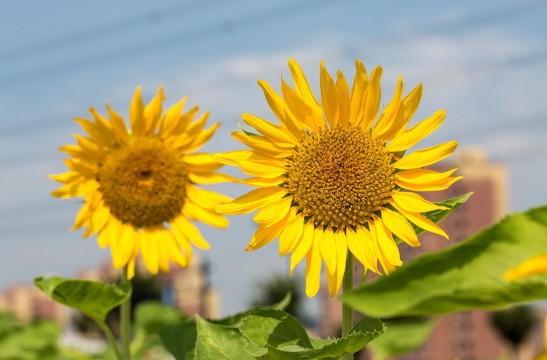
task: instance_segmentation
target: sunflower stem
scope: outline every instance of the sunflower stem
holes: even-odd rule
[[[110,342],[118,360],[123,360],[122,356],[119,350],[118,346],[114,337],[111,331],[108,326],[104,323],[98,323],[98,324]]]
[[[131,297],[121,305],[121,336],[122,350],[123,360],[131,360],[130,344],[131,332]],[[122,273],[121,284],[127,284],[131,290],[132,283],[127,278],[127,266],[124,266]]]
[[[353,263],[354,261],[352,253],[349,250],[348,252],[345,269],[342,286],[343,288],[343,294],[353,289],[353,272],[354,274]],[[353,310],[350,306],[345,303],[342,303],[342,335],[343,337],[349,334],[353,327]],[[353,354],[345,353],[342,358],[344,360],[353,360]]]

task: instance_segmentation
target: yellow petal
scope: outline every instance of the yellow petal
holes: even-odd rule
[[[286,225],[288,219],[288,215],[275,223],[271,224],[267,227],[261,227],[256,231],[247,247],[245,249],[246,251],[250,251],[258,249],[268,244],[272,241],[277,237]]]
[[[196,173],[208,173],[213,171],[223,166],[215,157],[213,154],[207,153],[194,153],[192,154],[185,154],[182,160],[184,163],[188,165],[188,171]]]
[[[279,236],[279,255],[282,257],[294,249],[302,236],[303,231],[304,227],[304,217],[300,215],[296,215],[296,207],[292,207],[290,217],[289,215],[289,220]]]
[[[325,68],[324,62],[322,59],[320,66],[320,77],[321,99],[321,103],[325,116],[331,127],[335,127],[338,123],[338,97],[336,92],[336,88],[332,78]]]
[[[122,224],[117,220],[115,220],[118,228],[117,230],[117,234],[119,237],[119,252],[120,268],[124,266],[129,263],[134,254],[139,252],[139,234],[136,228],[131,225],[127,224]]]
[[[297,138],[288,131],[280,126],[274,124],[266,120],[250,114],[244,113],[242,116],[243,121],[248,125],[254,128],[259,132],[270,139],[276,142],[289,143],[295,144],[298,142]]]
[[[114,265],[116,268],[117,258],[116,246],[114,243],[118,240],[117,234],[118,228],[115,222],[116,221],[112,216],[109,220],[101,232],[100,231],[97,237],[97,241],[99,246],[104,249],[108,247],[109,245],[113,244],[115,245],[111,247],[111,251]]]
[[[259,80],[258,84],[262,89],[269,105],[271,109],[279,120],[281,124],[297,138],[300,138],[304,133],[302,126],[303,124],[294,122],[297,119],[289,115],[290,111],[285,102],[265,81]]]
[[[320,108],[319,104],[315,98],[310,86],[305,76],[297,62],[293,58],[289,58],[289,66],[295,88],[298,94],[303,99],[305,103],[311,106],[314,104],[316,108]]]
[[[157,252],[156,241],[153,229],[152,231],[142,228],[141,227],[139,235],[142,254],[143,260],[146,267],[151,274],[157,274],[159,269],[158,253]]]
[[[189,243],[193,240],[190,238],[188,233],[184,233],[179,231],[173,231],[173,237],[175,240],[177,246],[182,249],[184,260],[185,266],[189,265],[191,261],[192,249],[191,243]]]
[[[130,280],[134,277],[135,273],[135,257],[132,257],[128,264],[127,273],[127,279]]]
[[[80,174],[74,171],[70,171],[59,174],[53,174],[47,175],[51,178],[61,183],[66,184],[74,182],[78,182],[80,180],[84,179]]]
[[[274,143],[267,138],[263,136],[251,136],[247,135],[240,131],[232,132],[232,137],[258,152],[267,156],[276,157],[286,157],[291,154],[293,150],[290,144],[286,143]]]
[[[171,236],[164,239],[164,245],[167,251],[168,257],[172,261],[177,265],[181,267],[185,267],[189,266],[189,262],[182,252],[179,246],[177,241],[172,233]]]
[[[266,227],[273,223],[276,223],[280,220],[287,215],[291,207],[292,197],[287,197],[274,201],[273,201],[266,205],[260,210],[257,213],[252,219],[257,222],[258,225],[262,227]]]
[[[73,183],[67,184],[56,190],[51,193],[52,196],[60,198],[67,198],[85,196],[93,192],[99,188],[98,182],[94,180],[88,180],[83,182]]]
[[[394,191],[391,197],[395,203],[407,211],[412,212],[421,213],[436,210],[444,210],[448,209],[447,207],[439,206],[426,200],[418,194],[410,192]]]
[[[403,151],[408,149],[430,134],[440,126],[444,120],[446,115],[446,111],[442,110],[436,112],[433,116],[420,122],[411,128],[403,131],[389,143],[386,147],[390,152],[396,152]]]
[[[353,83],[351,92],[350,103],[351,113],[349,121],[352,124],[357,124],[361,123],[363,117],[364,111],[364,107],[366,94],[366,90],[368,85],[368,76],[366,70],[364,66],[360,60],[356,60],[355,64],[356,68],[356,72]]]
[[[204,249],[209,249],[210,245],[204,239],[199,231],[194,224],[192,224],[184,215],[176,218],[169,223],[175,236],[183,236],[186,238],[199,248]]]
[[[234,215],[248,213],[264,206],[272,201],[280,199],[286,195],[285,189],[276,186],[274,187],[262,188],[250,191],[250,192],[226,204],[220,205],[216,208],[217,212],[227,215]]]
[[[301,98],[299,94],[286,83],[281,76],[281,85],[282,95],[290,112],[285,111],[285,117],[288,118],[293,119],[293,123],[298,126],[303,130],[305,128],[311,131],[317,131],[319,127],[325,124],[321,107],[315,103],[310,104]],[[303,136],[304,134],[299,132],[295,134],[293,130],[292,132],[296,139]]]
[[[336,279],[335,292],[331,292],[331,296],[335,296],[341,287],[345,271],[346,261],[347,261],[348,243],[347,237],[343,231],[339,231],[334,234],[336,246],[337,246],[337,264]]]
[[[378,243],[380,251],[391,265],[398,266],[402,265],[402,263],[397,245],[393,239],[390,231],[385,226],[383,222],[380,218],[376,218],[371,224],[371,228],[373,232],[373,235],[376,239]]]
[[[146,134],[150,135],[154,134],[159,127],[163,110],[162,107],[162,103],[165,98],[163,94],[163,87],[159,85],[158,93],[144,109],[143,114],[146,125]]]
[[[238,180],[237,181],[251,186],[258,187],[269,187],[282,184],[283,183],[287,181],[287,178],[283,176],[277,176],[279,177],[269,178],[265,178],[255,177],[246,179]]]
[[[311,298],[316,294],[319,289],[320,285],[321,265],[321,259],[318,240],[319,236],[314,236],[314,240],[313,244],[310,249],[306,255],[306,292],[307,296]],[[321,232],[323,230],[318,230]]]
[[[376,125],[375,125],[372,133],[374,137],[378,137],[384,141],[386,141],[385,134],[389,133],[397,119],[398,112],[400,107],[403,90],[403,85],[402,76],[399,76],[397,87],[393,97],[390,103],[386,106],[381,115]]]
[[[378,115],[381,97],[380,79],[383,71],[381,67],[377,66],[373,71],[371,75],[370,81],[367,88],[366,99],[364,106],[363,120],[360,125],[362,129],[368,131],[371,127],[375,121]]]
[[[135,136],[143,136],[146,130],[146,125],[143,112],[144,110],[144,106],[141,95],[141,87],[139,86],[136,90],[131,103],[130,108],[130,121],[132,132]]]
[[[86,132],[93,141],[104,146],[108,147],[112,145],[110,137],[106,136],[97,128],[97,125],[89,120],[80,118],[73,118],[73,120],[79,124]]]
[[[340,126],[344,126],[348,123],[350,116],[350,101],[349,88],[346,80],[342,72],[338,71],[337,73],[336,90],[338,97],[338,122]]]
[[[441,235],[447,239],[449,239],[448,235],[436,224],[421,214],[407,211],[402,208],[395,203],[391,204],[405,217],[417,226],[424,230]]]
[[[331,229],[321,230],[318,232],[316,228],[315,236],[318,236],[318,242],[320,249],[320,254],[325,262],[326,266],[327,275],[333,275],[335,281],[336,267],[336,261],[337,257],[336,250],[336,244],[335,244],[333,231]],[[321,225],[318,229],[322,229]]]
[[[111,125],[117,141],[119,143],[124,143],[128,141],[129,137],[128,131],[125,123],[123,118],[117,113],[109,106],[108,102],[106,102],[106,106],[109,116]]]
[[[377,255],[374,249],[372,236],[366,228],[358,226],[356,231],[349,229],[346,230],[347,242],[348,248],[357,259],[367,268],[377,273],[379,273],[377,266]]]
[[[233,177],[225,174],[219,173],[189,173],[188,176],[190,181],[196,184],[213,184],[226,182],[231,181],[236,181]]]
[[[420,243],[414,230],[408,222],[405,217],[399,214],[384,207],[381,211],[382,219],[387,228],[393,233],[400,239],[404,241],[413,247],[420,246]]]
[[[302,235],[300,239],[294,248],[291,255],[290,270],[290,274],[292,275],[295,267],[303,258],[308,252],[313,243],[314,233],[314,225],[311,221],[303,225],[303,231]]]
[[[110,211],[108,207],[104,206],[104,201],[101,199],[99,203],[90,216],[87,229],[82,236],[87,237],[92,235],[102,230],[108,221],[109,217],[111,216]]]
[[[168,252],[165,245],[168,240],[172,238],[172,234],[165,228],[162,226],[154,230],[154,239],[156,246],[157,253],[158,259],[158,268],[164,273],[169,274],[169,261]]]
[[[394,167],[397,169],[410,169],[417,168],[433,164],[449,156],[453,153],[457,146],[457,141],[451,141],[446,143],[427,148],[426,149],[418,150],[406,156],[394,163]]]
[[[439,180],[433,182],[425,183],[410,183],[400,180],[396,179],[395,182],[401,188],[410,190],[423,192],[424,191],[437,191],[444,190],[451,186],[455,182],[463,178],[463,176],[459,176],[457,177],[449,177]]]
[[[457,170],[457,167],[448,171],[440,173],[436,171],[427,169],[413,169],[397,172],[395,176],[397,180],[401,180],[407,183],[417,184],[434,182],[445,179]]]
[[[394,138],[401,130],[405,128],[408,123],[414,115],[419,105],[422,96],[423,90],[422,84],[420,84],[410,92],[403,100],[399,107],[399,112],[398,110],[397,116],[391,127],[382,137],[383,141],[388,141]]]
[[[241,160],[238,164],[240,168],[244,173],[258,177],[267,178],[275,178],[280,176],[286,173],[285,162],[267,162],[251,161]]]
[[[210,128],[204,130],[195,137],[194,141],[187,145],[179,147],[181,149],[188,153],[197,151],[210,140],[218,128],[222,124],[218,123],[214,123]]]
[[[223,216],[219,214],[214,210],[204,208],[194,203],[188,198],[184,205],[183,213],[190,219],[199,221],[211,226],[219,228],[224,229],[229,225],[228,219]]]
[[[177,103],[167,110],[165,114],[161,123],[160,128],[158,135],[160,138],[164,138],[170,135],[172,131],[176,128],[179,123],[179,119],[185,104],[189,96],[185,96],[181,101]]]
[[[504,274],[504,277],[508,280],[515,280],[523,278],[534,275],[547,273],[547,254],[543,254],[532,258],[525,261],[519,265],[511,269]]]
[[[215,209],[215,207],[221,203],[225,203],[233,200],[231,198],[209,190],[196,187],[192,185],[187,185],[186,189],[186,193],[189,200],[203,208],[211,210]]]

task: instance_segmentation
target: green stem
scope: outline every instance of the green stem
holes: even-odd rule
[[[114,337],[111,331],[108,326],[104,323],[98,323],[100,327],[107,337],[113,348],[115,352],[116,356],[118,360],[123,360],[122,356],[119,351],[118,346]]]
[[[343,294],[353,289],[353,275],[354,271],[353,266],[353,255],[349,250],[348,252],[345,269],[342,286],[343,288]],[[342,336],[348,335],[353,327],[353,309],[348,305],[342,302]],[[345,353],[342,358],[344,360],[353,360],[353,354]]]
[[[123,360],[131,360],[130,344],[131,332],[131,325],[130,321],[131,311],[131,297],[121,305],[121,338],[122,348]],[[121,281],[122,285],[128,283],[131,288],[131,282],[127,278],[127,266],[123,268]]]

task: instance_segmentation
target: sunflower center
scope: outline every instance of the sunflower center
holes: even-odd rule
[[[348,125],[329,129],[324,128],[318,133],[309,134],[297,148],[296,154],[289,158],[288,165],[286,189],[293,197],[295,206],[314,222],[316,226],[323,225],[336,229],[363,224],[372,218],[373,213],[377,211],[388,202],[395,184],[394,177],[394,167],[390,165],[391,156],[382,143],[358,126]]]
[[[188,170],[184,163],[180,161],[176,153],[157,139],[140,138],[132,141],[123,147],[115,150],[110,154],[100,170],[99,175],[100,190],[105,203],[116,218],[125,223],[129,223],[138,228],[156,226],[173,219],[180,213],[186,199],[186,185],[188,181]]]

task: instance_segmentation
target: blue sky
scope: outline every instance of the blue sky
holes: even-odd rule
[[[45,175],[65,171],[59,146],[74,142],[71,133],[82,133],[71,117],[87,117],[90,105],[103,113],[106,98],[115,110],[127,117],[130,100],[136,86],[142,85],[145,102],[152,98],[160,84],[164,85],[167,107],[189,94],[188,105],[199,105],[202,111],[211,110],[210,121],[223,124],[205,150],[213,153],[244,148],[229,136],[243,111],[274,120],[256,80],[267,80],[275,90],[280,88],[280,74],[289,79],[288,59],[293,56],[301,65],[317,93],[319,62],[324,59],[331,74],[340,69],[352,80],[355,59],[361,59],[369,71],[378,64],[385,68],[382,83],[384,106],[391,98],[398,76],[402,73],[406,92],[423,82],[424,94],[415,122],[442,108],[448,110],[444,125],[420,145],[424,147],[454,139],[464,146],[482,146],[491,159],[508,164],[512,212],[547,203],[547,117],[547,4],[543,1],[386,1],[382,2],[309,0],[265,2],[248,0],[220,1],[121,1],[65,2],[18,1],[4,4],[0,16],[0,106],[2,113],[0,120],[0,289],[14,282],[29,282],[35,276],[49,272],[71,277],[77,268],[94,266],[110,257],[109,252],[98,247],[94,238],[83,239],[80,232],[68,232],[79,207],[78,199],[58,200],[48,194],[58,186]],[[287,260],[278,257],[275,243],[249,254],[243,251],[256,228],[249,216],[231,217],[231,226],[225,231],[199,226],[213,247],[200,255],[211,262],[212,282],[223,294],[225,314],[244,309],[252,293],[252,286],[262,277],[289,270]],[[212,188],[234,197],[249,189],[238,185],[220,185]]]

